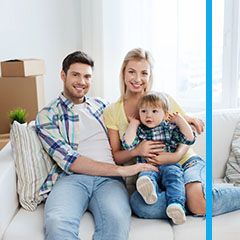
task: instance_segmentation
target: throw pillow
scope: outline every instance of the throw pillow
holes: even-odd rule
[[[48,154],[44,150],[38,137],[35,131],[34,121],[29,124],[21,124],[15,121],[14,122],[11,129],[10,137],[13,154],[14,158],[17,177],[17,190],[19,197],[19,201],[22,207],[27,210],[33,211],[38,207],[36,206],[43,201],[44,197],[39,195],[39,191],[41,186],[47,177],[48,173],[53,165],[51,159]]]
[[[230,155],[227,163],[225,180],[228,182],[233,183],[236,185],[239,185],[240,183],[240,123],[239,121],[235,129],[232,141]]]

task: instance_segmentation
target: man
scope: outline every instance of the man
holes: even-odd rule
[[[36,131],[44,147],[53,160],[54,164],[47,178],[41,188],[40,194],[50,193],[46,201],[44,218],[45,222],[45,239],[65,239],[70,240],[79,239],[79,226],[80,220],[85,211],[88,210],[93,214],[95,222],[95,228],[94,239],[113,240],[128,239],[129,226],[131,213],[127,192],[122,181],[121,176],[129,176],[134,175],[143,170],[157,170],[154,166],[147,164],[137,164],[129,166],[119,166],[115,165],[112,155],[105,127],[102,120],[102,114],[106,104],[104,101],[97,98],[89,98],[85,96],[90,88],[94,63],[91,58],[82,52],[78,51],[68,55],[64,60],[62,66],[61,77],[65,88],[58,98],[53,101],[46,107],[40,111],[36,119]]]

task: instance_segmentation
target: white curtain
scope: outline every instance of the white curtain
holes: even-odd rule
[[[240,70],[240,23],[240,2],[237,0],[214,0],[213,3],[213,65],[212,69],[213,75],[213,108],[235,108],[240,106]]]
[[[153,89],[157,91],[163,91],[172,95],[188,111],[197,111],[205,109],[205,35],[206,29],[205,1],[193,0],[172,0],[170,1],[162,0],[82,0],[82,10],[81,8],[83,30],[82,35],[82,48],[90,54],[95,59],[96,67],[94,85],[92,94],[101,96],[111,101],[117,100],[119,96],[119,73],[122,61],[126,53],[133,48],[140,47],[147,49],[151,52],[155,60]]]

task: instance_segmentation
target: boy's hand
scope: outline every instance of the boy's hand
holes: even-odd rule
[[[176,124],[177,125],[181,124],[184,120],[185,122],[185,120],[181,114],[177,112],[173,113],[172,113],[168,115],[168,121]]]

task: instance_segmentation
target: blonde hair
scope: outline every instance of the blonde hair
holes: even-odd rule
[[[164,93],[160,92],[158,93],[150,93],[146,95],[145,95],[139,100],[138,105],[138,109],[139,109],[145,106],[160,108],[162,108],[165,113],[167,113],[169,110],[169,101],[167,95]]]
[[[122,64],[120,74],[120,85],[121,97],[123,98],[126,92],[126,86],[124,80],[124,75],[126,67],[129,61],[137,61],[146,60],[150,66],[150,76],[148,84],[146,89],[144,89],[144,92],[148,92],[151,89],[153,80],[153,75],[152,71],[153,67],[153,59],[149,51],[147,51],[141,48],[137,48],[130,50],[126,55]]]

